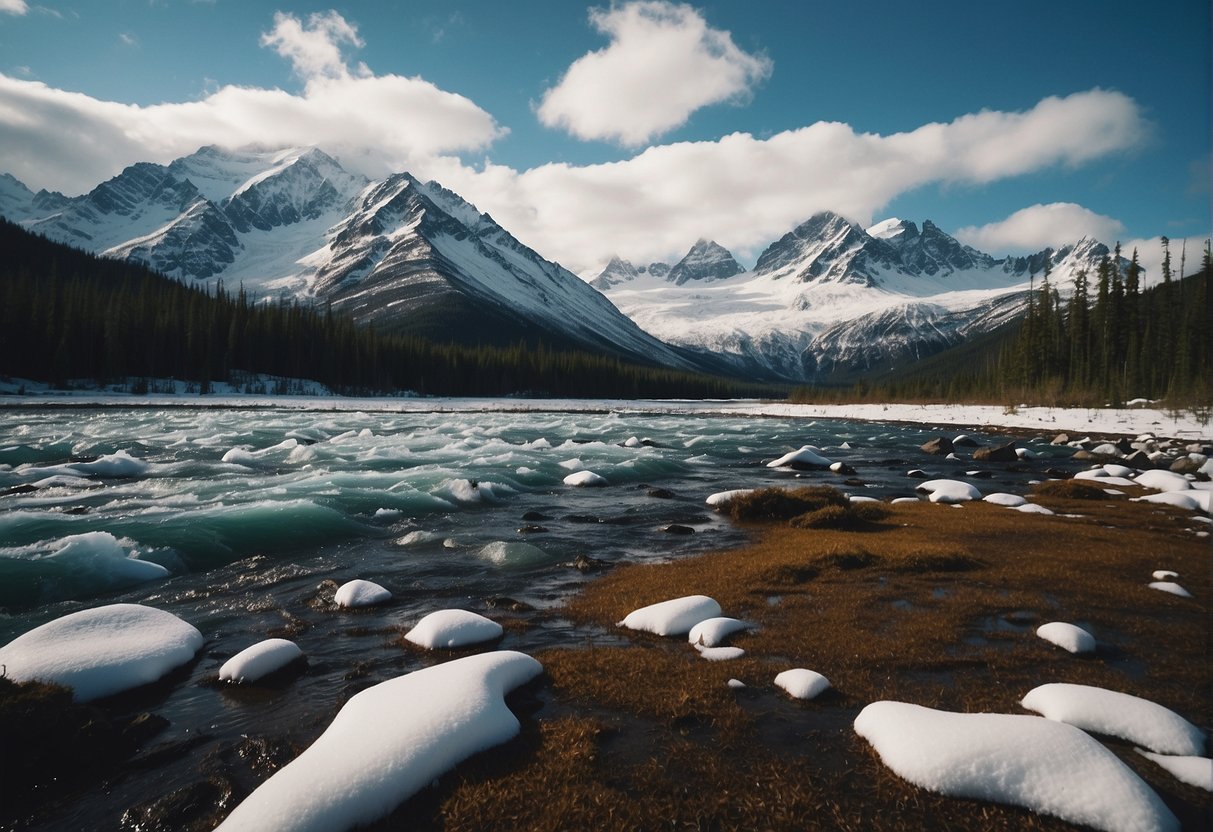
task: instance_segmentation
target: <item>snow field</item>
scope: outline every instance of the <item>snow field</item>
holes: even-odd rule
[[[503,700],[506,693],[540,675],[543,667],[531,657],[512,651],[500,651],[471,656],[409,673],[359,692],[346,703],[323,734],[305,752],[273,775],[238,806],[218,828],[230,832],[341,832],[383,817],[443,773],[470,756],[507,741],[518,733],[520,725]]]
[[[910,783],[944,795],[1006,803],[1107,832],[1149,832],[1178,830],[1178,821],[1153,790],[1100,743],[1073,726],[1032,716],[996,714],[969,714],[945,712],[901,702],[883,701],[867,705],[855,720],[854,730],[871,744],[887,767]]]
[[[113,604],[72,613],[53,620],[18,637],[0,649],[0,661],[8,678],[20,682],[35,680],[72,688],[75,701],[86,702],[154,682],[175,668],[190,661],[202,646],[204,638],[196,628],[168,612],[137,604]]]

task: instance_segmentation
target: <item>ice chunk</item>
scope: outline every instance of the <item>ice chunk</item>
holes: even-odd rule
[[[1098,687],[1065,683],[1051,683],[1034,688],[1021,702],[1023,707],[1037,712],[1051,720],[1067,723],[1088,731],[1119,737],[1160,753],[1182,755],[1201,755],[1205,749],[1205,733],[1170,709],[1146,699]]]
[[[688,639],[691,643],[708,647],[717,647],[731,634],[749,628],[749,624],[738,619],[727,617],[714,617],[699,622],[690,629]]]
[[[927,481],[918,486],[916,490],[928,493],[930,502],[949,504],[982,499],[980,491],[970,484],[962,481],[949,479],[937,479]]]
[[[608,485],[608,480],[604,477],[591,471],[583,470],[564,477],[563,481],[565,485],[580,487],[600,487]]]
[[[322,735],[306,751],[260,786],[233,811],[219,829],[244,832],[337,832],[367,824],[386,815],[426,785],[468,757],[509,740],[519,732],[519,723],[504,703],[504,694],[542,673],[542,666],[531,657],[510,650],[472,656],[426,668],[368,688],[350,699]]]
[[[482,547],[479,551],[479,556],[501,566],[511,568],[527,568],[551,562],[554,558],[542,549],[533,545],[519,541],[493,541]]]
[[[701,595],[694,595],[664,601],[632,611],[618,626],[649,632],[663,636],[688,634],[692,627],[705,620],[721,616],[721,607],[714,599]]]
[[[1172,776],[1184,783],[1209,791],[1213,791],[1213,759],[1196,756],[1178,756],[1164,755],[1138,749],[1139,753],[1166,769]]]
[[[88,532],[81,534],[68,536],[52,543],[54,550],[42,559],[62,565],[73,578],[80,579],[93,589],[117,588],[147,581],[166,578],[172,573],[160,564],[135,558],[127,550],[118,539],[108,532]]]
[[[259,642],[243,650],[225,662],[220,668],[219,680],[240,683],[252,683],[285,667],[290,664],[303,658],[303,652],[295,643],[285,639],[271,638]]]
[[[119,450],[113,454],[101,456],[91,462],[71,463],[68,467],[82,476],[88,477],[111,478],[136,477],[143,475],[148,469],[148,463],[133,457],[125,450]]]
[[[866,706],[853,724],[857,733],[871,743],[885,765],[901,777],[918,786],[948,796],[992,801],[1025,807],[1033,811],[1109,832],[1139,832],[1143,830],[1177,830],[1180,824],[1156,793],[1099,742],[1073,726],[1025,715],[949,713],[901,702],[881,701]]]
[[[371,606],[386,602],[392,598],[391,592],[376,583],[366,580],[356,579],[348,582],[339,587],[334,596],[335,603],[342,607],[351,608]]]
[[[197,629],[169,612],[137,604],[115,604],[72,613],[49,622],[19,637],[0,649],[0,662],[8,678],[18,682],[34,680],[62,685],[73,689],[75,699],[82,703],[156,681],[173,669],[191,660],[203,644],[203,636]]]
[[[1027,504],[1027,500],[1022,496],[1006,493],[999,492],[986,495],[982,500],[997,505],[1013,508]]]
[[[1037,636],[1072,653],[1089,653],[1095,650],[1096,642],[1093,636],[1087,631],[1075,625],[1064,622],[1050,622],[1039,627],[1036,631]]]
[[[795,698],[806,700],[813,699],[829,688],[830,684],[827,678],[821,674],[814,671],[802,668],[794,668],[780,673],[774,678],[774,683]]]
[[[444,609],[425,615],[404,637],[407,641],[427,649],[457,649],[471,645],[492,641],[501,637],[504,631],[501,625],[479,614],[459,609]]]
[[[768,463],[767,467],[771,468],[788,467],[811,467],[828,468],[834,462],[820,454],[820,448],[810,445],[805,445],[798,450],[790,452],[779,458]]]

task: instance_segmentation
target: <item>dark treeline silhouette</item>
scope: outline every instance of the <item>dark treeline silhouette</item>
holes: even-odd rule
[[[1173,405],[1209,407],[1213,397],[1213,299],[1208,291],[1213,257],[1207,240],[1198,273],[1184,277],[1186,252],[1177,275],[1173,270],[1171,244],[1164,236],[1161,282],[1143,290],[1136,249],[1127,267],[1121,270],[1119,245],[1113,257],[1103,257],[1094,274],[1076,272],[1068,299],[1063,300],[1046,266],[1041,281],[1030,290],[1026,312],[1019,321],[923,361],[894,376],[864,381],[850,388],[797,388],[790,394],[793,401],[952,401],[1023,402],[1054,405],[1113,405],[1136,398],[1163,400]]]
[[[365,394],[411,391],[431,395],[506,395],[524,393],[574,397],[691,397],[782,396],[780,388],[630,363],[618,357],[519,345],[511,347],[440,344],[417,337],[384,335],[327,309],[285,300],[257,303],[241,289],[191,287],[130,263],[97,257],[50,241],[0,219],[0,374],[60,384],[83,378],[104,384],[130,381],[133,389],[145,389],[149,379],[179,379],[194,383],[205,393],[215,381],[229,382],[246,372],[315,380],[338,392]]]

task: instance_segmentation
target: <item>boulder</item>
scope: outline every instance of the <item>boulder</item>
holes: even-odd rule
[[[1068,444],[1071,440],[1068,434],[1062,433],[1054,437],[1050,444],[1057,445]]]
[[[929,441],[921,446],[921,450],[926,453],[936,455],[946,455],[953,452],[954,448],[952,441],[946,437],[938,437]]]
[[[1018,456],[1015,449],[1015,442],[1011,442],[997,447],[986,447],[980,448],[974,452],[973,456],[974,460],[979,460],[993,462],[1014,462],[1018,461]]]

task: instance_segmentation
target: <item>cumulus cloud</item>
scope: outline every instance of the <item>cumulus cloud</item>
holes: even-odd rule
[[[1125,230],[1124,225],[1114,218],[1098,214],[1076,203],[1060,202],[1048,204],[1037,204],[1017,211],[1004,220],[980,226],[964,227],[955,232],[956,238],[983,251],[998,254],[1035,252],[1047,247],[1057,248],[1086,236],[1110,244]]]
[[[699,12],[688,5],[654,0],[590,10],[590,23],[611,40],[606,48],[586,54],[573,63],[556,86],[546,91],[536,114],[544,125],[565,129],[577,138],[611,140],[635,147],[685,123],[692,113],[705,106],[745,98],[756,84],[771,74],[772,62],[764,56],[746,53],[735,45],[729,32],[711,28]]]
[[[17,15],[24,15],[30,10],[26,0],[0,0],[0,13],[5,13]]]
[[[359,48],[365,44],[359,36],[356,27],[335,11],[312,13],[305,24],[294,14],[275,12],[273,28],[261,36],[261,44],[272,48],[291,62],[296,74],[305,80],[320,78],[347,79],[351,75],[342,51],[343,44]],[[360,64],[358,75],[370,74],[365,65]]]
[[[928,184],[982,184],[1058,165],[1075,165],[1138,145],[1148,131],[1136,102],[1122,94],[1098,89],[1059,98],[1047,98],[1023,113],[986,111],[892,135],[858,133],[846,124],[822,122],[762,138],[739,132],[711,142],[680,143],[651,147],[628,160],[589,166],[549,164],[522,172],[491,164],[475,170],[441,159],[427,173],[471,199],[532,247],[576,270],[588,268],[617,253],[636,262],[682,255],[699,236],[713,238],[746,259],[817,211],[833,210],[865,225],[896,196]]]
[[[305,25],[288,15],[278,15],[265,43],[291,60],[297,72],[307,77],[303,93],[225,85],[196,101],[140,106],[108,101],[0,74],[0,171],[10,172],[29,185],[80,193],[137,161],[167,162],[207,144],[235,147],[246,145],[320,145],[371,176],[422,167],[429,157],[483,149],[505,133],[489,114],[463,96],[444,91],[422,78],[350,72],[340,53],[341,45],[357,45],[357,31],[333,13],[312,16]]]

